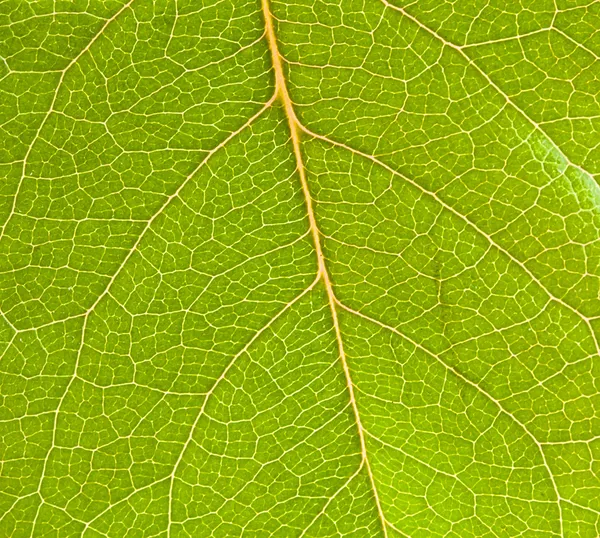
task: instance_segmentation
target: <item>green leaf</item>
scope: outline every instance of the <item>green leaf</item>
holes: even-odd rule
[[[600,3],[592,0],[35,0],[0,0],[0,536],[14,538],[351,537],[538,537],[595,538],[600,533]]]

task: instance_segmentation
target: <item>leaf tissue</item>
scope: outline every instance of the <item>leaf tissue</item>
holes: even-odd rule
[[[600,532],[600,1],[587,0],[0,0],[0,538],[57,538],[336,538],[598,538]]]

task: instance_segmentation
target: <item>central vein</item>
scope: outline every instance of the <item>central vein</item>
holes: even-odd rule
[[[337,342],[340,357],[345,377],[351,405],[356,422],[360,443],[362,462],[368,473],[384,533],[387,537],[387,528],[367,454],[364,430],[361,421],[354,392],[354,387],[347,361],[337,313],[337,302],[326,266],[321,244],[320,235],[315,216],[301,151],[300,138],[301,127],[288,92],[282,64],[282,58],[279,51],[273,23],[273,18],[269,5],[269,0],[262,0],[262,7],[265,24],[265,31],[271,54],[275,78],[275,96],[283,105],[288,122],[296,163],[296,167],[299,175],[306,206],[310,228],[318,261],[318,275],[323,282],[327,295]]]

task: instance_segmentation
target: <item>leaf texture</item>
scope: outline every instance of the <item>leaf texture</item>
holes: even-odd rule
[[[35,0],[0,0],[0,536],[20,538],[342,537],[528,537],[595,538],[600,533],[600,3],[593,0]]]

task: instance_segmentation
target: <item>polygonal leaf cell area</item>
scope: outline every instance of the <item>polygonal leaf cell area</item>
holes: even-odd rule
[[[597,538],[600,534],[600,1],[583,0],[0,0],[0,538]]]

